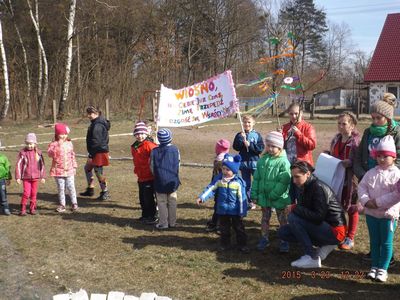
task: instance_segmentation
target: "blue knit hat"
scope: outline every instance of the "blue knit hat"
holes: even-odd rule
[[[229,154],[225,154],[224,158],[222,161],[222,165],[227,167],[228,168],[235,174],[237,174],[239,170],[240,167],[241,157],[242,156],[238,155],[233,156]]]
[[[162,145],[166,145],[171,143],[172,139],[172,133],[169,129],[165,128],[163,129],[158,130],[157,135],[158,140],[161,146]]]

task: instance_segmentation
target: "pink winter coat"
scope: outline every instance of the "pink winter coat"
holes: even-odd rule
[[[395,165],[386,170],[382,170],[378,165],[368,171],[364,176],[358,186],[358,194],[361,206],[365,213],[366,214],[377,218],[398,219],[400,207],[400,195],[397,190],[396,185],[400,178],[400,171]],[[378,207],[377,209],[371,209],[364,206],[370,199],[375,199]]]
[[[33,180],[42,179],[46,177],[44,160],[42,154],[40,150],[36,148],[32,150],[29,150],[25,148],[18,153],[16,165],[15,170],[15,179],[29,180]]]
[[[59,177],[63,177],[74,176],[76,173],[77,164],[74,151],[72,141],[66,141],[60,144],[59,141],[54,141],[49,144],[47,153],[49,157],[53,158],[50,173],[51,176]]]

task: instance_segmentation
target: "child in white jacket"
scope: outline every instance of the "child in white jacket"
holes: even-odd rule
[[[392,136],[389,135],[382,138],[376,149],[371,152],[371,156],[376,158],[378,165],[367,172],[362,179],[358,187],[358,191],[361,207],[365,214],[370,238],[370,245],[372,262],[371,269],[367,275],[368,278],[380,282],[385,282],[388,276],[387,271],[393,252],[393,237],[399,216],[400,202],[400,195],[399,191],[400,185],[400,170],[396,167],[394,163],[397,156],[395,144]]]

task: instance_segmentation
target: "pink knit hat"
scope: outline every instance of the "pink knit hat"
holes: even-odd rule
[[[215,146],[215,151],[217,155],[223,153],[228,153],[230,148],[230,142],[228,140],[224,139],[219,139],[221,140],[218,140]]]
[[[283,149],[284,143],[283,134],[277,131],[270,131],[272,132],[268,133],[265,139],[265,141],[273,146]]]
[[[30,143],[38,144],[37,143],[37,139],[35,133],[29,133],[26,135],[25,142]]]
[[[62,123],[56,123],[55,126],[55,135],[56,137],[60,135],[68,135],[70,131],[69,127],[66,124]]]
[[[382,138],[379,143],[375,149],[371,151],[371,157],[375,158],[380,155],[386,156],[390,156],[394,158],[398,157],[397,156],[395,143],[393,138],[391,135],[387,135]]]

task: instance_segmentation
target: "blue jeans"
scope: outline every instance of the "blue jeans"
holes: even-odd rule
[[[7,198],[6,183],[6,179],[1,179],[0,182],[0,197],[1,205],[3,209],[8,209],[9,207],[9,206]]]
[[[244,181],[245,181],[246,185],[246,194],[248,198],[248,202],[250,202],[250,194],[252,179],[253,174],[254,176],[255,170],[247,168],[242,168],[241,170],[240,168],[241,174],[241,176]]]
[[[371,266],[376,268],[383,269],[387,270],[391,259],[393,254],[393,238],[397,223],[396,220],[387,219],[381,218],[376,218],[370,215],[366,215],[366,220],[368,228],[370,239],[370,244],[372,264]]]
[[[278,235],[280,239],[285,241],[292,242],[296,242],[300,243],[303,248],[305,253],[315,259],[316,255],[313,245],[318,247],[326,245],[333,245],[339,243],[334,234],[330,226],[327,222],[323,222],[317,225],[311,222],[300,217],[293,213],[290,213],[288,217],[288,224],[280,227],[278,231]]]

